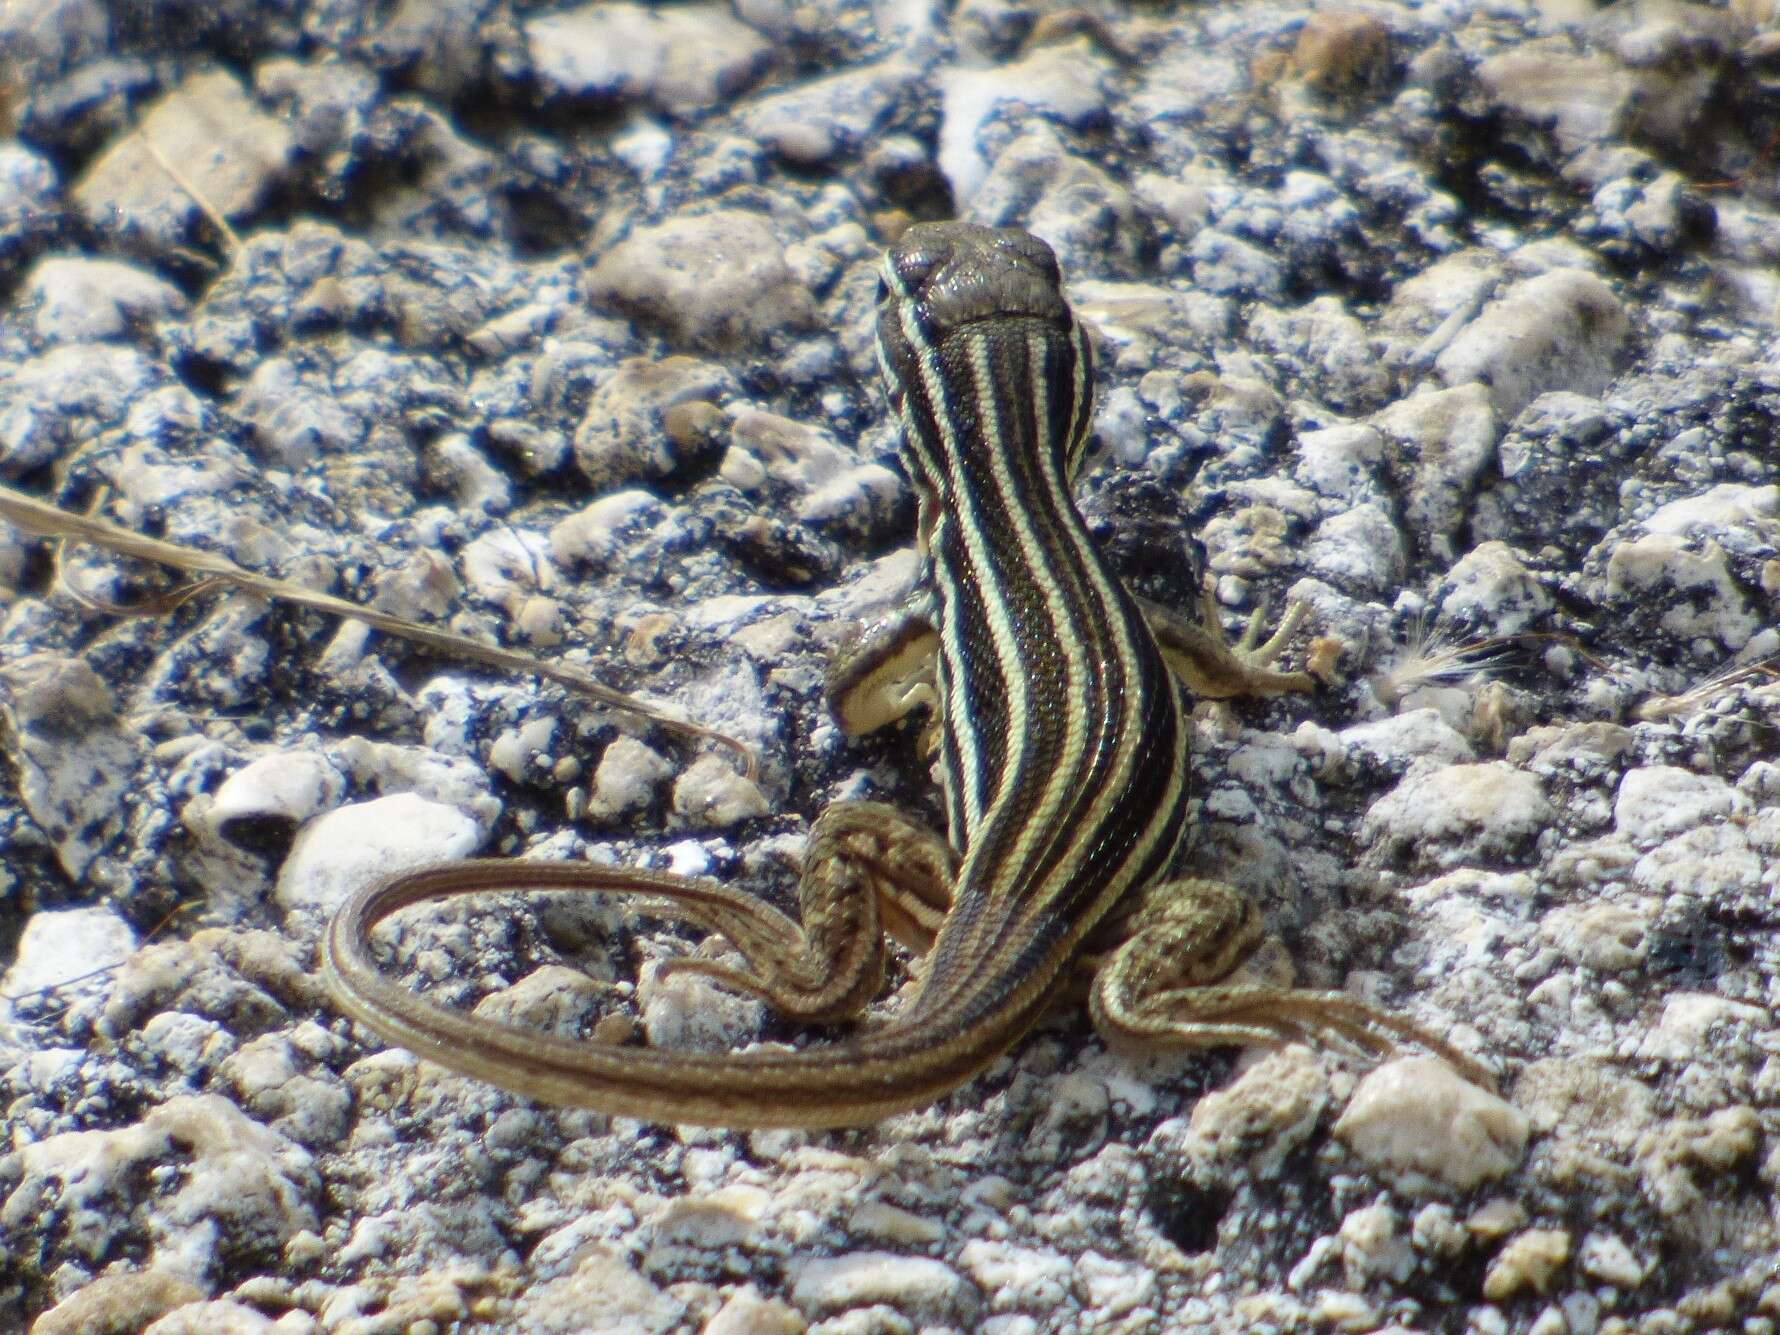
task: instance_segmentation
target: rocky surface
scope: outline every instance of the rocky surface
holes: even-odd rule
[[[580,663],[757,748],[762,778],[526,680],[497,679],[315,615],[213,596],[143,619],[95,609],[164,592],[162,573],[1,532],[0,1103],[0,1328],[93,1331],[1065,1332],[1370,1330],[1599,1335],[1780,1330],[1780,872],[1780,446],[1777,21],[1773,4],[1354,3],[1068,8],[1041,0],[518,5],[502,0],[267,4],[0,4],[0,475],[10,484],[391,612]],[[912,508],[876,384],[868,323],[882,245],[913,218],[1031,226],[1055,246],[1100,346],[1100,454],[1080,490],[1089,519],[1134,587],[1189,606],[1203,565],[1232,621],[1296,595],[1343,648],[1341,688],[1203,719],[1194,866],[1251,891],[1278,937],[1269,965],[1410,1014],[1500,1072],[1498,1098],[1415,1056],[1372,1069],[1335,1051],[1122,1057],[1065,1014],[942,1105],[844,1135],[683,1130],[542,1107],[381,1048],[330,1010],[314,976],[322,915],[359,879],[432,857],[478,853],[636,862],[746,882],[787,903],[804,832],[827,799],[874,794],[935,816],[915,730],[849,743],[823,710],[828,650],[907,585]],[[494,900],[412,915],[387,934],[391,969],[453,1003],[559,1031],[698,1046],[808,1037],[694,978],[648,967],[695,944],[619,905]]]

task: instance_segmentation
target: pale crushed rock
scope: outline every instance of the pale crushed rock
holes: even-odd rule
[[[657,785],[672,775],[673,767],[669,761],[644,743],[633,738],[620,735],[606,747],[596,768],[585,815],[592,821],[610,820],[643,809],[653,802]]]
[[[119,344],[77,343],[58,346],[14,366],[0,382],[0,463],[11,477],[42,466],[58,456],[69,439],[80,440],[121,422],[137,398],[165,376],[139,349]]]
[[[524,33],[535,74],[548,90],[576,98],[646,99],[672,116],[694,114],[740,92],[755,81],[774,63],[773,45],[737,18],[728,4],[698,2],[663,9],[628,3],[599,3],[538,15],[525,22]]]
[[[367,433],[367,421],[342,403],[329,384],[319,382],[309,370],[290,358],[272,356],[260,362],[230,404],[234,414],[251,426],[258,455],[278,467],[297,469],[320,457],[337,456],[362,443]]]
[[[1006,104],[1016,103],[1067,125],[1085,125],[1105,112],[1107,62],[1079,41],[1035,48],[1020,61],[990,68],[950,67],[940,76],[941,124],[936,164],[948,182],[961,216],[969,216],[986,179],[999,159],[984,152],[983,140]]]
[[[1729,1030],[1744,1027],[1753,1032],[1771,1028],[1771,1019],[1763,1008],[1707,993],[1676,991],[1664,998],[1663,1010],[1657,1022],[1645,1031],[1637,1047],[1637,1056],[1688,1064],[1727,1040]]]
[[[280,1247],[300,1230],[318,1226],[315,1204],[319,1184],[309,1153],[245,1115],[226,1098],[209,1094],[175,1096],[133,1125],[112,1130],[68,1131],[20,1148],[22,1176],[0,1209],[0,1224],[10,1233],[25,1227],[43,1211],[52,1211],[68,1234],[67,1243],[91,1259],[102,1257],[117,1237],[145,1228],[152,1243],[150,1265],[201,1284],[212,1276],[224,1259],[218,1249]],[[144,1173],[170,1167],[175,1188],[144,1202],[136,1185]]]
[[[1484,1297],[1493,1302],[1503,1302],[1529,1289],[1540,1294],[1546,1293],[1570,1258],[1572,1243],[1570,1232],[1560,1229],[1530,1229],[1511,1238],[1493,1259],[1485,1275],[1482,1291]]]
[[[739,115],[740,126],[763,147],[794,163],[805,166],[820,164],[841,153],[852,151],[867,142],[879,122],[914,81],[918,69],[904,58],[894,57],[804,83],[755,99]]]
[[[1526,566],[1519,553],[1503,541],[1491,540],[1477,545],[1449,570],[1442,583],[1446,591],[1439,602],[1442,617],[1493,637],[1519,634],[1546,616],[1552,609],[1554,600]]]
[[[295,1038],[270,1033],[248,1042],[220,1062],[216,1073],[233,1088],[247,1112],[303,1146],[318,1150],[340,1143],[350,1127],[351,1096],[340,1080],[315,1061],[318,1056],[338,1056],[343,1046],[339,1038],[311,1023]]]
[[[863,1202],[853,1213],[849,1222],[854,1235],[868,1240],[904,1248],[934,1247],[944,1241],[947,1235],[947,1228],[940,1220],[906,1210],[879,1199]]]
[[[1304,564],[1315,576],[1358,596],[1380,596],[1399,585],[1406,571],[1408,556],[1398,526],[1381,505],[1362,504],[1338,513],[1321,522],[1312,534],[1304,552]]]
[[[273,898],[283,907],[327,914],[338,908],[350,894],[370,883],[432,864],[469,858],[483,842],[484,827],[458,807],[430,801],[409,792],[339,807],[311,821],[299,833],[278,874]]]
[[[701,1330],[699,1335],[804,1335],[808,1327],[803,1317],[790,1305],[778,1300],[763,1298],[753,1284],[745,1284],[731,1295],[719,1310]]]
[[[605,491],[642,481],[657,482],[673,475],[696,456],[685,449],[663,420],[667,410],[681,404],[715,404],[734,397],[740,390],[731,372],[722,365],[679,354],[656,360],[635,357],[622,362],[594,391],[576,428],[573,443],[576,464],[596,490]],[[614,510],[612,519],[628,517]]]
[[[1375,856],[1408,857],[1418,865],[1446,868],[1513,855],[1548,825],[1553,814],[1538,777],[1499,762],[1442,766],[1418,761],[1395,788],[1372,804],[1361,825],[1361,838]]]
[[[426,800],[458,808],[472,816],[483,829],[491,827],[501,811],[500,801],[490,793],[490,781],[482,767],[467,758],[472,744],[457,731],[463,724],[462,694],[467,689],[461,678],[439,676],[427,684],[418,694],[427,716],[425,746],[378,742],[356,735],[325,745],[322,752],[347,774],[356,788],[384,793],[411,793]]]
[[[936,1259],[885,1252],[863,1251],[795,1262],[790,1266],[791,1300],[803,1312],[824,1315],[885,1303],[900,1312],[936,1321],[962,1323],[967,1329],[982,1303],[975,1286],[954,1267]]]
[[[1377,1068],[1363,1080],[1334,1128],[1334,1134],[1370,1167],[1409,1195],[1423,1195],[1442,1188],[1463,1191],[1506,1174],[1520,1163],[1531,1127],[1526,1115],[1505,1100],[1461,1079],[1442,1062],[1426,1058],[1405,1058]]]
[[[674,783],[672,809],[686,824],[703,829],[725,829],[744,821],[769,814],[772,807],[756,782],[737,771],[730,756],[707,755],[694,762]]]
[[[132,131],[121,132],[74,186],[72,198],[93,224],[145,234],[162,246],[176,244],[200,214],[193,192],[224,217],[235,221],[250,214],[288,170],[297,144],[286,122],[262,110],[234,74],[223,69],[196,72],[150,107]],[[173,179],[144,141],[177,166],[191,190]]]
[[[205,1294],[182,1277],[160,1269],[139,1269],[103,1274],[37,1318],[31,1326],[31,1335],[119,1335],[151,1328],[158,1318],[189,1305],[201,1303]]]
[[[807,329],[817,322],[814,297],[791,273],[779,241],[760,216],[736,210],[719,210],[637,228],[602,257],[586,277],[590,299],[667,329],[676,340],[701,349],[721,352],[755,344],[775,334]]]
[[[459,564],[468,590],[512,615],[521,604],[535,594],[556,589],[558,582],[556,567],[548,560],[548,537],[539,531],[503,525],[481,535],[463,547]]]
[[[1114,262],[1133,260],[1136,208],[1126,187],[1091,159],[1069,153],[1052,127],[1042,123],[1025,132],[1001,150],[973,198],[968,217],[988,225],[1020,224],[1048,241],[1064,266],[1079,271],[1096,254]]]
[[[91,907],[59,910],[37,910],[26,919],[10,964],[0,976],[0,1015],[11,1011],[14,1005],[6,998],[17,998],[78,980],[105,966],[126,959],[136,949],[136,932],[109,908]]]
[[[1680,497],[1662,506],[1641,523],[1646,533],[1685,536],[1712,535],[1728,545],[1753,546],[1760,542],[1763,530],[1772,533],[1776,520],[1780,520],[1780,485],[1760,486],[1722,482],[1698,495]]]
[[[1616,543],[1607,564],[1606,591],[1619,606],[1663,608],[1657,624],[1670,635],[1692,641],[1697,655],[1712,660],[1722,652],[1740,650],[1763,625],[1731,569],[1724,548],[1708,539],[1699,551],[1686,539],[1666,531]]]
[[[1418,760],[1450,766],[1473,761],[1474,755],[1472,746],[1432,708],[1421,708],[1350,726],[1333,735],[1337,745],[1386,767],[1402,771]]]
[[[51,343],[76,343],[120,337],[140,325],[186,310],[185,297],[171,284],[140,267],[117,261],[74,256],[54,256],[41,259],[25,278],[23,300],[34,309],[34,325],[40,337]]]
[[[1614,832],[1643,850],[1698,826],[1748,814],[1749,800],[1721,778],[1666,765],[1649,765],[1629,770],[1620,781],[1613,805]]]
[[[1411,396],[1374,414],[1370,421],[1395,447],[1387,451],[1386,459],[1406,490],[1404,513],[1410,531],[1422,537],[1436,555],[1451,557],[1454,538],[1469,514],[1470,500],[1486,468],[1494,463],[1502,423],[1485,386],[1473,383]]]
[[[80,879],[121,824],[123,799],[133,782],[144,747],[143,739],[119,715],[119,704],[111,688],[84,659],[36,653],[0,668],[0,744],[17,779],[18,793],[26,811],[55,847],[58,862],[69,877]]]
[[[565,571],[585,565],[603,567],[621,555],[624,544],[639,528],[652,527],[666,519],[669,512],[658,497],[642,489],[624,489],[599,498],[554,525],[549,532],[550,557]]]
[[[1577,1251],[1577,1265],[1582,1274],[1627,1292],[1637,1289],[1644,1281],[1649,1267],[1638,1259],[1626,1242],[1617,1233],[1594,1231],[1585,1235]]]
[[[1656,1099],[1648,1086],[1618,1070],[1599,1056],[1545,1057],[1528,1064],[1518,1074],[1513,1087],[1514,1104],[1527,1115],[1533,1129],[1560,1156],[1585,1145],[1597,1151],[1605,1146],[1627,1157],[1657,1117]]]
[[[1540,923],[1540,931],[1570,962],[1603,973],[1622,973],[1637,968],[1644,960],[1649,950],[1650,914],[1621,904],[1563,905],[1546,914]]]
[[[1399,1211],[1387,1204],[1379,1203],[1349,1212],[1342,1220],[1336,1234],[1345,1276],[1350,1287],[1360,1289],[1380,1279],[1401,1284],[1413,1272],[1416,1262],[1409,1234]]]
[[[1377,475],[1384,460],[1385,438],[1376,428],[1357,423],[1344,423],[1302,432],[1298,438],[1298,452],[1292,475],[1297,482],[1328,498],[1347,501],[1355,505],[1380,503]],[[1394,541],[1400,545],[1400,535]]]
[[[1764,1141],[1764,1124],[1754,1108],[1740,1105],[1720,1109],[1703,1118],[1676,1119],[1645,1134],[1637,1146],[1639,1170],[1646,1195],[1666,1217],[1682,1216],[1705,1203],[1711,1179],[1730,1174],[1752,1159]]]
[[[1205,1094],[1193,1107],[1186,1135],[1178,1141],[1181,1152],[1208,1161],[1240,1161],[1244,1172],[1265,1180],[1278,1175],[1285,1159],[1309,1139],[1331,1098],[1329,1082],[1317,1057],[1307,1047],[1299,1044],[1265,1055],[1227,1087]]]
[[[1655,895],[1690,897],[1711,902],[1733,903],[1742,895],[1759,895],[1771,861],[1751,846],[1746,831],[1728,823],[1695,827],[1675,836],[1644,853],[1631,868],[1630,881],[1638,888]]]
[[[596,1249],[579,1262],[571,1273],[535,1286],[527,1295],[524,1309],[527,1327],[544,1335],[663,1335],[675,1329],[685,1314],[684,1304],[631,1267],[620,1256]]]
[[[831,431],[816,423],[796,420],[754,408],[741,408],[735,413],[731,428],[731,453],[742,451],[754,457],[764,468],[767,476],[807,493],[842,476],[858,462],[854,454],[840,445]]]
[[[252,1306],[226,1298],[191,1304],[175,1309],[143,1329],[140,1335],[307,1335],[320,1329],[308,1314],[300,1311],[275,1319]]]
[[[643,1029],[651,1045],[664,1050],[728,1051],[740,1046],[757,1033],[766,1010],[763,1002],[696,974],[681,972],[663,974],[659,967],[646,967],[635,990]],[[740,962],[733,956],[728,961],[732,966]]]
[[[1439,375],[1450,387],[1477,382],[1487,387],[1497,412],[1507,421],[1545,391],[1563,390],[1588,396],[1607,387],[1631,325],[1618,297],[1603,280],[1586,271],[1561,269],[1517,282],[1500,294],[1446,346],[1434,362]]]
[[[1070,1259],[1051,1250],[1027,1247],[1005,1242],[973,1237],[957,1251],[957,1264],[981,1292],[991,1311],[1054,1312],[1069,1301],[1074,1268]]]

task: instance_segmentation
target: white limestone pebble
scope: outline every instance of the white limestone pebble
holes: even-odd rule
[[[1538,778],[1499,761],[1460,765],[1415,764],[1397,787],[1373,803],[1361,825],[1362,838],[1392,856],[1406,855],[1423,865],[1445,868],[1508,856],[1549,824],[1553,811]]]
[[[1652,765],[1631,770],[1621,779],[1613,808],[1615,831],[1639,847],[1648,847],[1698,826],[1747,813],[1750,801],[1725,780],[1673,766]]]
[[[61,910],[38,910],[27,919],[12,963],[0,978],[0,1004],[11,1008],[7,998],[18,998],[69,983],[101,967],[123,961],[136,949],[136,933],[120,916],[106,908],[90,907]]]
[[[142,268],[118,261],[72,256],[50,256],[39,261],[25,279],[24,299],[34,311],[33,322],[39,336],[50,342],[67,343],[114,338],[129,332],[132,328],[183,311],[188,303],[176,287]]]
[[[1424,1195],[1433,1184],[1463,1192],[1506,1174],[1521,1161],[1530,1130],[1529,1119],[1509,1102],[1460,1078],[1446,1063],[1430,1058],[1404,1058],[1375,1069],[1360,1084],[1333,1133],[1371,1168],[1403,1190]]]
[[[778,238],[759,215],[735,210],[721,210],[638,228],[606,253],[587,275],[589,298],[597,304],[612,306],[667,329],[678,339],[699,348],[720,351],[753,345],[776,333],[812,327],[818,319],[814,297],[792,273]]]
[[[273,897],[285,908],[331,913],[353,892],[371,882],[434,863],[457,860],[470,856],[482,844],[483,828],[461,809],[403,793],[340,807],[313,820],[300,831],[278,875]]]
[[[327,756],[315,751],[290,751],[262,757],[237,770],[217,788],[206,820],[212,830],[221,830],[232,820],[277,818],[299,824],[338,804],[345,791],[345,778]]]
[[[773,47],[758,33],[738,20],[727,3],[696,3],[660,8],[628,3],[600,3],[534,16],[523,25],[534,72],[544,88],[573,97],[645,98],[671,115],[682,116],[704,110],[743,90],[772,64]]]
[[[939,1318],[974,1314],[978,1298],[970,1281],[942,1260],[876,1251],[862,1251],[793,1263],[791,1270],[791,1298],[802,1312],[823,1315],[882,1304],[908,1315]]]
[[[721,829],[769,813],[770,806],[756,783],[737,771],[729,757],[703,756],[681,775],[673,788],[673,810],[682,820],[696,827]]]
[[[226,218],[241,218],[254,209],[286,170],[296,147],[294,132],[283,119],[263,112],[234,73],[213,65],[191,75],[155,102],[132,129],[122,131],[89,167],[71,192],[74,202],[96,226],[128,226],[164,244],[176,243],[200,213],[199,199]],[[170,180],[162,162],[177,162],[184,177],[178,184]]]
[[[592,820],[607,820],[646,808],[654,798],[655,786],[672,773],[672,767],[666,759],[645,744],[633,738],[620,736],[607,745],[594,772],[593,789],[586,808],[586,816]]]
[[[1436,360],[1436,369],[1449,386],[1478,382],[1488,387],[1492,402],[1505,419],[1511,418],[1543,392],[1557,389],[1590,396],[1606,388],[1630,329],[1630,322],[1614,291],[1600,278],[1581,269],[1559,269],[1516,282],[1455,337]]]

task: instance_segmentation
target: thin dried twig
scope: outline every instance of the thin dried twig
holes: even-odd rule
[[[149,155],[167,176],[188,196],[221,236],[229,252],[239,252],[242,241],[223,214],[163,152],[142,126],[138,125],[134,132]]]
[[[606,686],[579,669],[491,645],[247,570],[216,554],[152,538],[98,518],[78,514],[0,486],[0,517],[27,531],[53,537],[82,541],[132,558],[164,565],[200,577],[195,587],[178,591],[173,607],[207,588],[226,586],[258,596],[352,619],[441,653],[494,668],[540,677],[557,683],[592,700],[652,722],[681,736],[718,743],[736,753],[748,778],[758,778],[758,763],[752,750],[742,742],[717,731],[677,717]]]

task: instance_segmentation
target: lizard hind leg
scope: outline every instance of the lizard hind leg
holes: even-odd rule
[[[696,973],[761,999],[789,1018],[811,1023],[854,1019],[881,990],[885,968],[884,935],[924,952],[949,906],[955,855],[937,834],[888,805],[870,802],[831,803],[812,826],[799,885],[801,927],[751,898],[708,898],[696,920],[725,937],[748,961],[746,971],[715,961],[682,958],[663,964],[663,973]],[[682,918],[691,917],[683,902],[673,911]]]
[[[1129,936],[1105,957],[1091,985],[1089,1005],[1097,1029],[1114,1045],[1137,1049],[1275,1046],[1297,1039],[1336,1038],[1377,1056],[1391,1052],[1399,1041],[1412,1041],[1431,1050],[1468,1078],[1493,1088],[1492,1078],[1477,1062],[1410,1022],[1340,992],[1225,982],[1260,943],[1263,930],[1255,907],[1229,885],[1203,879],[1183,878],[1154,885],[1128,920]]]

